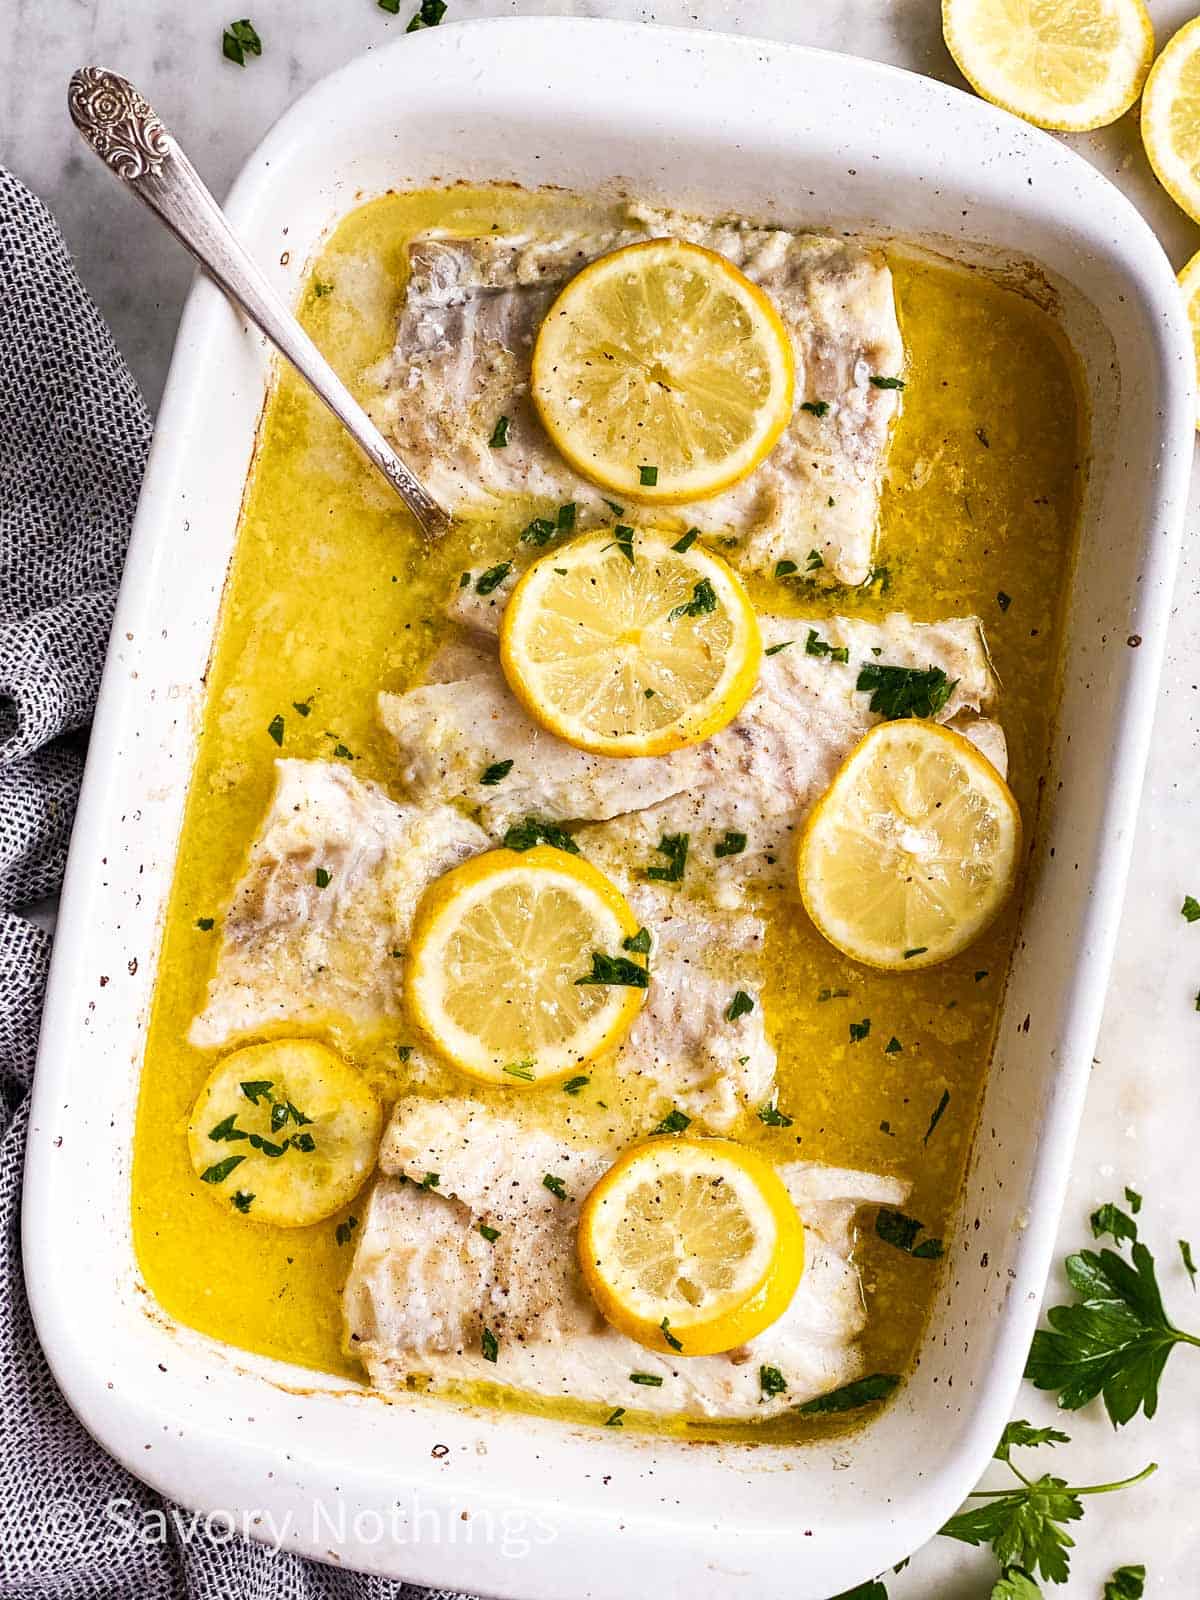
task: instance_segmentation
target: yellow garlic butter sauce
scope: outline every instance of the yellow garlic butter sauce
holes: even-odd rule
[[[532,508],[515,505],[506,525],[460,529],[438,551],[426,554],[399,504],[313,398],[284,371],[267,405],[223,606],[165,930],[138,1105],[132,1197],[136,1251],[149,1290],[179,1320],[234,1345],[323,1371],[362,1376],[341,1353],[340,1293],[354,1246],[338,1243],[336,1223],[362,1214],[365,1193],[328,1223],[290,1231],[246,1221],[194,1178],[184,1137],[191,1103],[218,1055],[187,1044],[188,1025],[203,1005],[222,920],[271,790],[277,755],[349,760],[356,775],[391,784],[389,753],[372,716],[376,690],[411,685],[445,631],[443,604],[459,573],[504,557]],[[1085,431],[1073,358],[1050,318],[1028,297],[971,272],[896,252],[891,259],[908,357],[907,384],[892,446],[876,563],[887,573],[865,592],[822,594],[763,578],[751,586],[759,607],[802,614],[907,612],[920,620],[978,613],[1000,677],[1013,786],[1031,832],[1055,695],[1061,612],[1080,501]],[[914,975],[875,974],[844,959],[815,933],[793,897],[768,898],[767,1014],[779,1052],[779,1102],[793,1126],[769,1129],[752,1117],[737,1132],[780,1161],[798,1157],[901,1174],[914,1184],[906,1210],[940,1237],[958,1194],[992,1042],[1017,907],[960,959]],[[301,299],[301,319],[344,376],[360,388],[391,345],[411,235],[433,226],[476,232],[602,218],[604,209],[562,196],[460,188],[381,197],[346,217],[315,264]],[[938,1280],[939,1264],[912,1258],[866,1234],[857,1249],[871,1316],[863,1342],[866,1371],[904,1372],[911,1363]],[[523,1115],[599,1137],[624,1137],[639,1123],[628,1091],[601,1072],[576,1100],[553,1091],[520,1099]],[[328,1038],[365,1071],[385,1099],[405,1088],[404,1026],[367,1040],[330,1023]],[[465,1397],[582,1418],[588,1407],[525,1401],[482,1386]],[[814,1424],[787,1417],[765,1426],[719,1430],[754,1437],[805,1437]],[[456,1088],[449,1073],[415,1086],[431,1094]],[[281,748],[266,732],[276,715],[285,722]],[[851,1043],[850,1024],[870,1020],[868,1036]]]

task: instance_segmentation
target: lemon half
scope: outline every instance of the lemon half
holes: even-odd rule
[[[576,471],[607,489],[648,503],[673,504],[710,497],[749,474],[773,447],[791,416],[795,382],[793,344],[771,300],[724,256],[678,239],[660,238],[619,249],[592,262],[567,284],[546,314],[533,350],[531,396],[552,442]]]
[[[461,1070],[480,1081],[518,1089],[556,1081],[617,1047],[639,1012],[649,979],[636,918],[619,890],[594,866],[557,848],[542,845],[524,852],[502,849],[473,858],[436,881],[418,905],[406,974],[407,997],[413,1016],[441,1053]]]
[[[772,1166],[752,1150],[729,1139],[669,1137],[633,1147],[602,1176],[581,1207],[577,1244],[581,1271],[600,1312],[616,1328],[645,1347],[682,1356],[711,1355],[739,1347],[777,1319],[786,1310],[799,1283],[804,1265],[804,1229],[784,1184]]]
[[[740,580],[724,562],[690,538],[620,528],[586,535],[538,560],[523,576],[505,609],[501,629],[501,665],[514,693],[533,719],[577,748],[615,757],[658,755],[710,737],[740,711],[756,682],[763,649],[753,607]]]
[[[1014,888],[1022,831],[1016,800],[1000,775],[969,741],[940,725],[912,718],[883,723],[872,729],[848,756],[806,824],[798,854],[799,887],[807,911],[822,934],[847,955],[870,966],[895,970],[922,968],[945,960],[967,947],[995,917]]]
[[[1113,122],[1130,108],[1145,82],[1153,52],[1153,28],[1143,0],[942,0],[944,42],[964,76],[981,96],[1043,128],[1068,131],[1093,129]]]

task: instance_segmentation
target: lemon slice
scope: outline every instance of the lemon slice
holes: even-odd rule
[[[734,1349],[755,1336],[787,1310],[805,1265],[803,1226],[783,1182],[770,1164],[749,1148],[725,1139],[661,1138],[632,1148],[603,1175],[581,1207],[577,1244],[582,1273],[601,1313],[614,1327],[648,1348],[684,1356],[708,1355]]]
[[[1142,139],[1153,171],[1174,200],[1194,220],[1200,220],[1200,18],[1188,23],[1172,36],[1155,63],[1145,86],[1141,111]]]
[[[317,1040],[277,1040],[236,1050],[216,1064],[195,1102],[188,1129],[189,1152],[195,1172],[217,1198],[252,1219],[286,1227],[304,1226],[329,1216],[351,1199],[375,1165],[382,1125],[382,1109],[358,1072]]]
[[[724,256],[678,239],[658,238],[603,255],[572,279],[552,304],[542,324],[532,357],[532,398],[551,441],[577,472],[606,488],[647,503],[672,504],[710,497],[749,474],[771,449],[791,417],[794,388],[794,356],[790,337],[771,301]]]
[[[974,89],[986,99],[1045,129],[1080,131],[1108,125],[1132,106],[1146,79],[1153,52],[1153,28],[1143,0],[942,0],[943,33],[949,52]]]
[[[1179,274],[1179,283],[1185,299],[1192,336],[1197,368],[1198,382],[1200,382],[1200,251],[1188,261]],[[1200,413],[1197,414],[1197,427],[1200,427]]]
[[[848,756],[806,824],[798,854],[799,889],[810,917],[824,936],[847,955],[870,966],[897,970],[925,967],[945,960],[967,947],[1002,908],[1014,885],[1021,835],[1019,812],[1011,790],[986,758],[960,735],[930,722],[906,718],[874,727]]]
[[[579,749],[615,757],[658,755],[706,739],[737,715],[754,687],[761,660],[761,640],[753,608],[742,584],[727,564],[690,539],[620,527],[584,536],[540,559],[522,576],[504,612],[501,629],[501,663],[510,687],[533,719]]]
[[[440,1051],[462,1071],[484,1082],[520,1089],[555,1081],[616,1047],[636,1017],[649,979],[637,920],[619,890],[594,866],[557,848],[541,845],[524,852],[496,850],[472,859],[440,878],[419,904],[407,969],[407,997],[414,1017]]]

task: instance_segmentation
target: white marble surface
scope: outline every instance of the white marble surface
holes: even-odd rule
[[[159,396],[190,271],[183,254],[144,212],[126,200],[81,148],[65,115],[64,90],[72,68],[91,61],[119,69],[147,90],[219,195],[266,127],[301,90],[352,56],[398,36],[417,0],[402,0],[400,17],[390,17],[369,0],[255,0],[249,12],[264,41],[264,54],[242,71],[221,59],[219,36],[234,11],[232,0],[0,0],[0,152],[4,161],[43,196],[59,218],[83,275],[153,405]],[[1060,1242],[1064,1253],[1082,1242],[1091,1208],[1131,1184],[1146,1195],[1142,1231],[1157,1255],[1168,1308],[1182,1325],[1200,1329],[1200,1306],[1179,1263],[1176,1240],[1190,1236],[1200,1254],[1200,1187],[1193,1164],[1200,1139],[1200,923],[1189,928],[1178,912],[1184,892],[1200,893],[1200,636],[1200,542],[1192,537],[1185,551],[1121,940]],[[1146,1562],[1150,1595],[1176,1600],[1200,1594],[1200,1353],[1182,1348],[1167,1366],[1159,1415],[1114,1434],[1095,1406],[1065,1421],[1074,1442],[1053,1464],[1075,1483],[1104,1482],[1157,1460],[1161,1471],[1146,1484],[1119,1497],[1092,1501],[1077,1534],[1071,1583],[1054,1593],[1099,1599],[1105,1578],[1121,1563]],[[762,34],[883,59],[960,84],[941,39],[937,0],[579,0],[450,0],[450,19],[520,13],[609,15]],[[1156,186],[1141,152],[1133,118],[1074,143],[1133,198],[1150,220],[1177,267],[1200,245],[1200,232]],[[971,1600],[989,1594],[990,1560],[948,1540],[934,1540],[888,1588],[900,1600]],[[1149,0],[1160,44],[1194,11],[1184,0]],[[1025,1385],[1017,1414],[1049,1422],[1054,1405]],[[1193,484],[1191,524],[1200,503],[1200,477]]]

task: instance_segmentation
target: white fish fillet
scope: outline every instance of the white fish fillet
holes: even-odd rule
[[[744,882],[750,859],[779,854],[794,826],[830,781],[842,759],[879,715],[870,711],[870,695],[855,688],[860,668],[874,662],[917,668],[940,667],[955,686],[938,718],[974,739],[1003,772],[1003,734],[987,716],[999,693],[977,617],[921,625],[896,612],[878,623],[842,618],[812,620],[759,616],[765,647],[787,646],[764,658],[757,687],[738,717],[710,740],[660,757],[623,759],[595,756],[569,746],[528,719],[508,689],[495,656],[480,653],[485,634],[479,630],[470,659],[480,667],[459,680],[429,683],[401,695],[380,693],[379,714],[398,751],[398,779],[411,798],[430,803],[462,798],[478,808],[482,824],[496,838],[513,822],[530,815],[555,822],[623,817],[683,796],[674,810],[627,826],[653,846],[664,831],[693,833],[693,861],[706,863],[716,885]],[[727,830],[745,832],[755,845],[741,862],[731,857],[719,872],[712,850]],[[810,630],[832,649],[848,649],[847,664],[806,652]],[[479,780],[489,764],[510,759],[514,767],[501,784],[484,788]]]
[[[584,521],[609,515],[599,491],[571,471],[548,442],[528,397],[532,344],[544,313],[561,286],[592,258],[638,240],[666,236],[681,237],[727,256],[770,295],[791,336],[797,364],[796,409],[772,455],[746,480],[718,497],[675,509],[686,524],[741,538],[734,562],[761,570],[786,557],[803,565],[812,549],[825,561],[819,576],[857,585],[869,576],[884,461],[898,394],[869,380],[900,375],[904,357],[890,272],[881,253],[833,236],[708,222],[631,206],[625,228],[550,236],[424,234],[409,246],[410,276],[393,352],[376,374],[381,389],[372,406],[378,421],[431,491],[454,509],[490,509],[514,494],[579,505]],[[490,448],[492,430],[501,415],[509,417],[507,447]],[[829,408],[820,417],[802,409],[802,401]]]
[[[617,1152],[580,1148],[492,1113],[475,1102],[439,1103],[411,1098],[399,1102],[381,1149],[382,1172],[369,1202],[344,1297],[347,1351],[361,1358],[375,1386],[402,1387],[409,1377],[499,1383],[540,1395],[706,1418],[759,1418],[814,1398],[861,1375],[857,1340],[866,1320],[861,1287],[851,1257],[856,1209],[864,1205],[901,1205],[909,1185],[888,1177],[797,1162],[779,1169],[806,1225],[806,1268],[788,1312],[749,1344],[724,1356],[684,1358],[653,1353],[613,1330],[596,1313],[576,1264],[574,1236],[579,1202]],[[788,1388],[778,1396],[763,1396],[759,1373],[763,1364],[778,1367]],[[495,1364],[484,1360],[480,1341],[485,1327],[499,1340]],[[545,1173],[562,1179],[568,1199],[559,1199],[542,1184]],[[662,1377],[661,1387],[632,1384],[634,1372]],[[480,1223],[498,1232],[492,1244],[478,1232]]]
[[[284,759],[276,762],[276,788],[224,924],[216,966],[205,1009],[193,1022],[188,1036],[194,1045],[208,1047],[280,1024],[319,1023],[334,1015],[366,1029],[398,1014],[403,962],[391,953],[406,948],[417,899],[431,879],[487,846],[486,834],[452,806],[398,806],[376,784],[359,780],[339,764]],[[325,888],[317,883],[317,869],[329,876]]]

